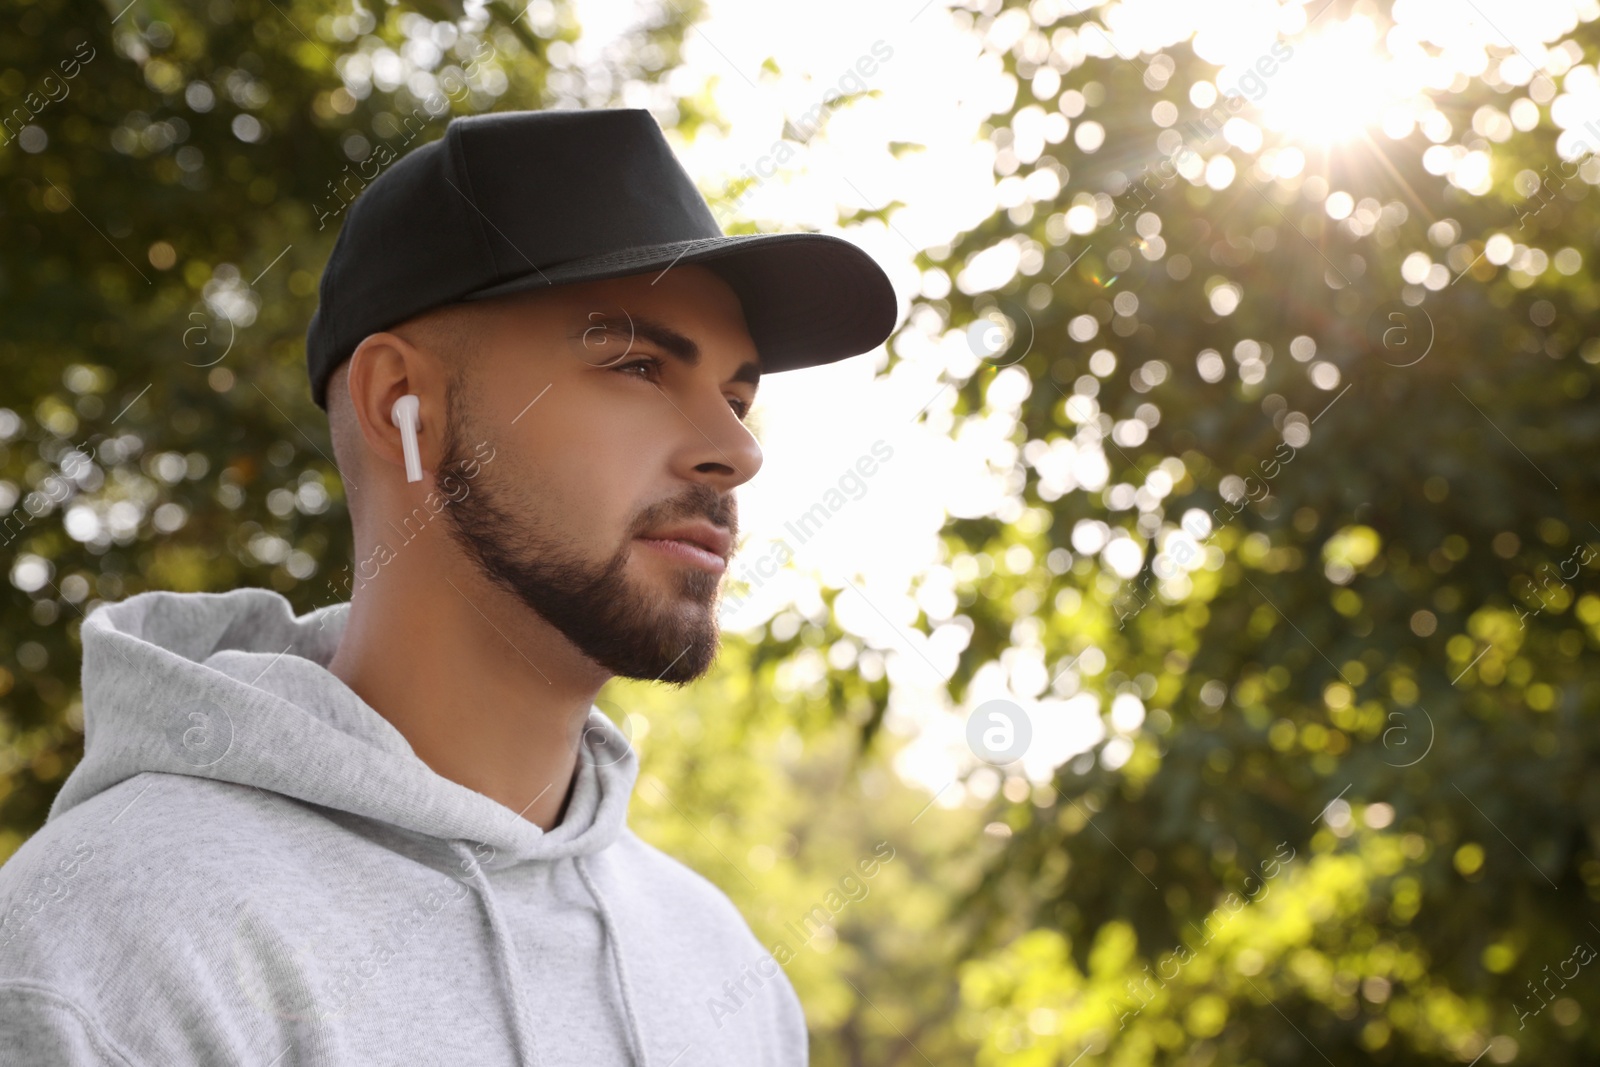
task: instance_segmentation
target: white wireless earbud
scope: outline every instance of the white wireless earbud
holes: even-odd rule
[[[391,420],[401,432],[408,483],[419,481],[423,478],[418,441],[419,399],[416,394],[407,394],[396,400],[391,412]]]

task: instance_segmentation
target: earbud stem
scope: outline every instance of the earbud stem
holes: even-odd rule
[[[406,394],[397,400],[391,411],[391,419],[401,432],[403,450],[408,483],[422,480],[423,476],[420,460],[420,452],[418,439],[419,399],[415,394]]]

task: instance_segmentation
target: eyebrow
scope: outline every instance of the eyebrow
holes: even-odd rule
[[[692,367],[697,366],[701,358],[701,349],[693,340],[659,320],[641,316],[626,317],[609,314],[593,313],[581,335],[586,336],[596,330],[632,341],[641,340],[651,343],[686,365]],[[757,361],[745,361],[735,371],[728,381],[750,384],[758,389],[761,372]]]

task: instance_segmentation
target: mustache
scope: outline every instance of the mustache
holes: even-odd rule
[[[738,528],[736,498],[731,494],[724,494],[702,483],[670,505],[649,509],[636,525],[640,533],[679,521],[688,520],[705,520],[727,529],[731,537],[737,540]]]

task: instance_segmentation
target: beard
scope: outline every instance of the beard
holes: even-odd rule
[[[511,594],[557,630],[586,657],[616,676],[683,686],[706,674],[720,647],[716,608],[722,576],[694,567],[674,565],[666,589],[643,587],[626,573],[636,536],[674,520],[704,518],[735,531],[734,498],[698,482],[682,498],[647,510],[612,556],[595,562],[583,550],[584,538],[549,517],[555,510],[521,476],[500,478],[501,467],[481,467],[466,495],[443,509],[451,537],[486,579]],[[447,386],[447,422],[439,473],[458,471],[469,458],[463,442],[478,439],[458,403],[456,385]]]

